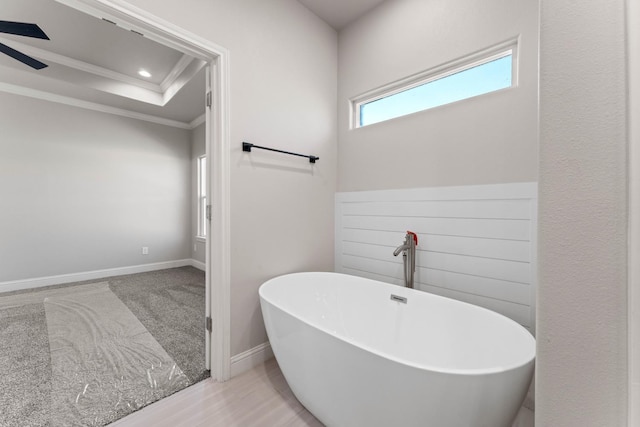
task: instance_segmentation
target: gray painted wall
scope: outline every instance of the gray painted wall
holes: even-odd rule
[[[190,152],[188,131],[4,93],[0,93],[0,275],[0,282],[121,267],[189,258],[190,204]],[[149,255],[141,255],[142,246],[149,246]]]
[[[540,104],[540,175],[538,335],[536,426],[625,426],[627,391],[627,218],[627,175],[625,41],[625,0],[573,2],[541,1]]]
[[[336,189],[336,113],[337,35],[335,31],[295,0],[224,0],[165,2],[150,0],[130,0],[129,2],[159,17],[229,49],[231,73],[231,172],[231,354],[235,355],[266,342],[267,338],[259,305],[258,288],[265,281],[275,276],[296,271],[333,271],[334,196]],[[241,152],[242,141],[315,155],[321,158],[313,168],[305,159],[257,150],[250,154]]]
[[[206,153],[206,124],[203,123],[191,131],[190,135],[191,141],[191,219],[190,237],[191,239],[191,258],[201,262],[205,264],[206,246],[206,242],[196,238],[197,232],[197,212],[198,208],[197,185],[197,161],[198,157]]]
[[[339,192],[382,189],[537,181],[538,137],[537,121],[538,37],[538,2],[530,0],[448,1],[388,0],[341,31],[339,37],[339,129],[338,182]],[[349,130],[349,99],[373,89],[476,52],[520,35],[519,86],[514,89],[486,95],[357,129]]]

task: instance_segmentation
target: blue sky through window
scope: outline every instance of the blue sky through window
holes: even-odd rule
[[[364,126],[454,102],[512,86],[512,54],[503,57],[424,84],[365,104],[360,105],[360,126]]]

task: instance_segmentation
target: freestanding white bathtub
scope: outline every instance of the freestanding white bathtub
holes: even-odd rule
[[[509,427],[518,413],[532,379],[535,354],[535,340],[527,330],[508,318],[483,308],[423,292],[358,277],[334,273],[297,273],[275,278],[264,283],[259,290],[261,305],[269,340],[282,371],[294,394],[305,407],[327,426],[364,427],[378,426],[487,427]],[[406,298],[406,303],[398,301],[396,297]]]

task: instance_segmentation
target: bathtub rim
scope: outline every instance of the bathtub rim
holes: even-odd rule
[[[419,290],[415,289],[403,288],[410,292],[426,293],[431,297],[438,299],[444,299],[468,306],[472,309],[477,309],[489,315],[498,316],[504,321],[511,322],[523,330],[521,332],[527,335],[529,339],[533,341],[533,356],[524,362],[498,366],[494,368],[468,369],[458,369],[437,367],[423,363],[421,364],[394,356],[383,351],[375,349],[365,344],[359,343],[348,337],[341,336],[325,328],[310,322],[300,317],[265,297],[263,290],[268,284],[285,277],[317,274],[342,276],[358,278],[391,286],[397,286],[392,284],[349,274],[332,272],[313,271],[311,272],[299,272],[280,275],[272,278],[266,281],[260,286],[258,291],[261,303],[265,302],[294,318],[313,328],[363,350],[394,362],[422,370],[444,374],[457,375],[465,375],[478,376],[504,373],[524,368],[528,365],[535,363],[536,355],[536,340],[534,336],[521,325],[508,317],[489,309],[469,303]]]

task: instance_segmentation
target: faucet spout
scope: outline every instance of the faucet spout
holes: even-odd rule
[[[396,248],[393,253],[394,256],[398,256],[401,253],[409,249],[410,247],[410,245],[404,244]]]

